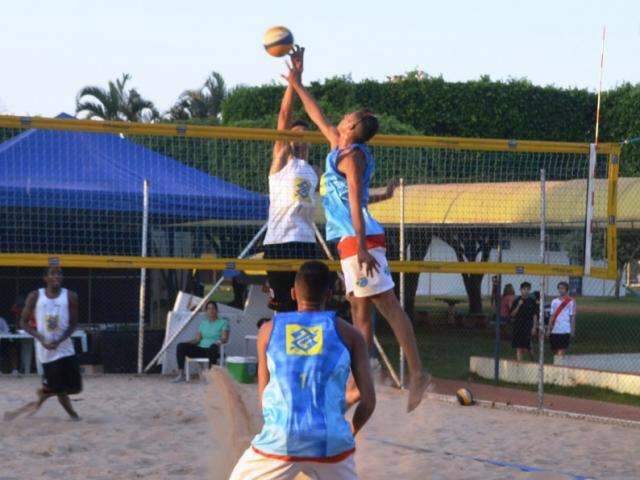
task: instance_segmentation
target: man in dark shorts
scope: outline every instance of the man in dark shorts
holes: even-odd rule
[[[531,344],[532,336],[537,329],[538,317],[538,306],[535,300],[531,295],[531,284],[528,282],[523,282],[520,287],[521,295],[515,298],[512,304],[511,311],[511,317],[513,320],[513,329],[512,346],[516,351],[516,356],[518,361],[523,361],[526,353],[532,361],[533,359]]]
[[[546,333],[549,338],[552,352],[561,358],[564,357],[572,339],[574,338],[575,334],[576,302],[569,294],[569,284],[563,281],[557,284],[559,296],[551,302],[551,316],[548,329]]]
[[[21,327],[35,338],[36,354],[43,367],[44,375],[42,387],[37,390],[37,399],[14,411],[5,413],[5,419],[10,420],[23,413],[34,414],[47,399],[56,396],[59,402],[73,420],[81,419],[72,407],[69,396],[82,392],[82,383],[79,364],[71,337],[77,326],[78,320],[78,294],[61,287],[63,278],[61,267],[52,264],[45,270],[44,279],[46,287],[32,292],[28,295],[21,316]],[[35,314],[36,323],[34,327],[28,320]]]

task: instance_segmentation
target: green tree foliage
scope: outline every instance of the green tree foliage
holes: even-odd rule
[[[215,124],[219,123],[222,104],[227,95],[227,89],[226,84],[222,75],[214,71],[209,76],[202,87],[198,89],[190,89],[183,92],[175,103],[165,115],[168,120],[177,121],[182,121],[195,120],[198,124],[197,120],[205,120],[209,124]]]
[[[640,98],[640,84],[624,83],[618,87],[603,94],[601,110],[602,139],[608,141],[621,141],[640,137]],[[637,140],[624,146],[620,167],[622,176],[640,176],[640,142]]]
[[[421,78],[409,74],[400,80],[383,82],[368,80],[357,83],[346,77],[336,77],[320,82],[312,82],[310,92],[332,111],[344,113],[355,106],[371,108],[376,113],[390,115],[424,135],[586,141],[592,138],[595,114],[595,95],[586,90],[536,86],[525,80],[492,81],[485,76],[478,80],[463,82],[447,82],[441,78],[427,77]],[[265,117],[277,111],[284,87],[269,85],[260,87],[239,87],[232,91],[222,106],[224,123]]]
[[[136,122],[149,122],[159,119],[159,114],[152,101],[143,98],[135,88],[127,89],[127,83],[132,77],[128,74],[122,74],[121,78],[114,81],[109,81],[107,89],[97,86],[87,86],[82,88],[76,97],[76,114],[84,114],[87,119],[97,118],[104,120],[122,120]]]

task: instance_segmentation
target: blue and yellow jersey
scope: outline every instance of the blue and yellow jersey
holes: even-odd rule
[[[326,158],[325,172],[322,177],[320,190],[326,217],[326,237],[327,241],[338,240],[346,237],[355,236],[355,231],[351,217],[349,205],[349,195],[347,182],[345,176],[338,170],[337,163],[341,154],[352,149],[358,149],[362,151],[366,160],[366,166],[363,180],[362,199],[362,210],[365,226],[365,232],[367,236],[384,234],[384,229],[373,217],[368,210],[369,190],[370,183],[374,170],[374,159],[368,147],[363,144],[355,144],[345,150],[333,149]]]
[[[341,460],[354,451],[355,443],[350,426],[345,418],[345,388],[350,373],[351,355],[335,328],[336,312],[323,311],[319,312],[295,312],[277,313],[274,318],[271,336],[267,348],[267,360],[270,379],[263,393],[262,404],[264,423],[262,431],[253,439],[252,446],[259,454],[290,461],[316,460],[321,461]]]

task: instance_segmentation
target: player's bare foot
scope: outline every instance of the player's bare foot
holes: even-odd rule
[[[424,394],[428,387],[431,382],[431,377],[428,373],[424,373],[419,376],[411,380],[409,384],[409,392],[407,408],[408,413],[414,410],[421,402]]]

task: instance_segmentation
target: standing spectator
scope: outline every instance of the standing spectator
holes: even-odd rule
[[[500,304],[500,319],[503,324],[510,323],[511,315],[511,309],[515,296],[515,291],[513,285],[509,283],[505,285],[503,291]]]
[[[576,302],[569,294],[569,284],[563,281],[557,284],[559,297],[553,300],[551,304],[551,316],[547,333],[553,353],[561,358],[564,357],[571,341],[575,335]]]
[[[529,354],[529,358],[533,360],[531,347],[531,343],[533,332],[537,330],[538,314],[538,307],[534,298],[530,294],[532,285],[528,282],[523,282],[520,287],[521,295],[515,298],[511,307],[511,316],[514,320],[513,327],[512,347],[516,350],[516,356],[518,361],[524,361],[525,352]]]
[[[185,342],[177,344],[177,360],[179,371],[179,375],[172,381],[175,383],[185,381],[184,368],[185,359],[187,356],[195,358],[209,358],[211,363],[216,363],[220,355],[220,345],[228,342],[230,330],[228,319],[219,318],[217,304],[213,301],[209,301],[206,306],[207,318],[200,323],[198,333],[195,339],[189,342]]]

